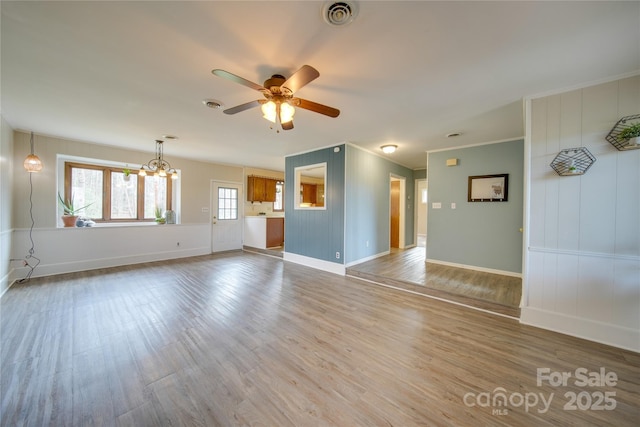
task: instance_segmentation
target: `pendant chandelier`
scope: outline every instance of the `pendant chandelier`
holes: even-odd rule
[[[31,132],[30,141],[30,153],[25,159],[23,165],[26,170],[30,173],[36,173],[41,171],[43,167],[42,161],[40,160],[38,156],[34,154],[34,137],[33,132]]]
[[[147,173],[153,173],[157,176],[161,177],[165,177],[170,173],[172,179],[177,180],[178,176],[177,170],[171,167],[170,163],[163,158],[163,140],[156,140],[156,157],[148,162],[147,164],[143,164],[140,168],[138,175],[141,176],[147,176]]]

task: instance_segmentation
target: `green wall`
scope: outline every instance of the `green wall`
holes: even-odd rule
[[[522,273],[522,257],[523,193],[524,159],[524,140],[512,141],[429,153],[427,166],[429,187],[428,198],[427,242],[427,260],[515,273]],[[467,202],[468,177],[472,175],[509,174],[508,195],[508,202]],[[458,166],[446,166],[446,159],[458,158]],[[441,203],[441,209],[433,209],[433,203]],[[456,203],[456,208],[452,209],[451,203]]]
[[[389,251],[390,241],[390,176],[404,178],[406,187],[405,210],[405,246],[415,245],[414,216],[415,211],[414,206],[415,182],[414,175],[412,170],[381,157],[351,145],[347,145],[346,176],[346,196],[345,259],[347,264],[352,263]]]

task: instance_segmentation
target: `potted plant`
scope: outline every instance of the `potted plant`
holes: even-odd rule
[[[618,140],[622,142],[627,141],[627,146],[635,146],[640,144],[640,122],[635,123],[626,127],[620,132],[618,136]]]
[[[156,205],[155,212],[155,220],[157,224],[165,224],[166,220],[163,215],[163,211],[161,207],[157,206]]]
[[[66,200],[58,193],[58,199],[63,209],[64,215],[61,217],[65,227],[75,227],[78,216],[77,214],[82,210],[91,205],[89,204],[79,208],[76,208],[73,201],[73,194],[70,199]]]
[[[125,167],[122,171],[124,175],[124,181],[129,181],[130,179],[131,170],[127,167]]]

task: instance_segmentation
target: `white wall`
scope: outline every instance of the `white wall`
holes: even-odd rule
[[[528,222],[523,303],[521,322],[640,352],[640,150],[619,152],[604,138],[622,116],[640,113],[640,75],[568,92],[527,100],[527,140],[529,195],[527,211]],[[565,177],[557,176],[549,165],[561,149],[585,146],[597,159],[585,175]]]
[[[0,296],[8,289],[11,270],[10,256],[11,252],[12,228],[11,222],[12,202],[13,170],[13,131],[1,115],[0,117]]]
[[[171,225],[148,224],[125,226],[111,226],[88,228],[60,228],[59,217],[61,213],[57,200],[57,194],[62,185],[57,159],[58,155],[75,156],[138,165],[146,162],[154,156],[154,141],[149,142],[149,153],[39,135],[35,135],[35,153],[42,159],[44,166],[42,172],[33,175],[34,226],[33,235],[36,256],[41,260],[32,277],[112,266],[206,254],[211,252],[211,228],[209,216],[211,180],[217,180],[242,183],[244,169],[240,166],[221,165],[180,158],[167,153],[165,148],[165,156],[181,173],[179,182],[181,197],[180,212],[179,216],[181,224]],[[28,175],[20,165],[29,151],[29,134],[16,131],[13,135],[13,180],[11,201],[0,209],[3,215],[12,212],[11,226],[13,230],[11,258],[22,258],[30,248],[29,229],[31,222],[29,212],[29,186]],[[10,276],[9,281],[24,277],[26,269],[17,267]]]

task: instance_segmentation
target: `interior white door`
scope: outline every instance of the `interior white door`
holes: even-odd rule
[[[228,182],[214,181],[212,187],[212,252],[217,252],[242,249],[242,207],[243,193],[241,184]]]

